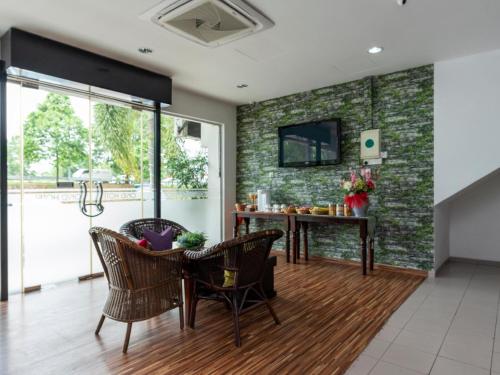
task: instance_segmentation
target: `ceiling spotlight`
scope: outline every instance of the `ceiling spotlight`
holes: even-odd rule
[[[236,87],[240,89],[247,88],[248,86],[247,84],[243,83],[242,84],[238,84]]]
[[[368,49],[368,53],[373,54],[377,54],[382,52],[383,51],[383,47],[378,46],[374,46]]]
[[[151,54],[153,53],[153,49],[146,47],[140,47],[142,48],[138,48],[138,51],[143,54]]]

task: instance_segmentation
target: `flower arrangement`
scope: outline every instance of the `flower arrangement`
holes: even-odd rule
[[[341,180],[341,188],[345,194],[344,201],[347,204],[352,208],[360,208],[368,205],[369,201],[368,194],[375,190],[375,185],[372,179],[371,170],[368,168],[362,168],[359,173],[353,170],[351,171],[350,180]]]

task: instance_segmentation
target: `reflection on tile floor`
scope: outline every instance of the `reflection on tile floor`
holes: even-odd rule
[[[406,375],[419,375],[423,374],[440,375],[500,375],[500,325],[498,321],[500,286],[500,267],[453,262],[446,265],[438,278],[426,280],[402,306],[396,311],[376,337],[347,372],[348,375]]]

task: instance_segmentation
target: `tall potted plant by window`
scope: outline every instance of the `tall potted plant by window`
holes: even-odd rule
[[[352,208],[356,217],[362,217],[366,216],[367,211],[369,204],[369,193],[373,192],[375,188],[375,185],[372,179],[370,168],[362,168],[359,173],[353,170],[351,172],[350,179],[348,180],[343,179],[341,182],[341,188],[345,194],[344,198],[344,202]]]

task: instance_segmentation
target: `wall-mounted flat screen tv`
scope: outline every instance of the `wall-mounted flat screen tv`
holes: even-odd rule
[[[341,162],[341,123],[340,119],[330,119],[332,120],[318,121],[285,126],[278,128],[279,138],[279,167],[285,167],[323,166],[324,165],[337,164]]]

